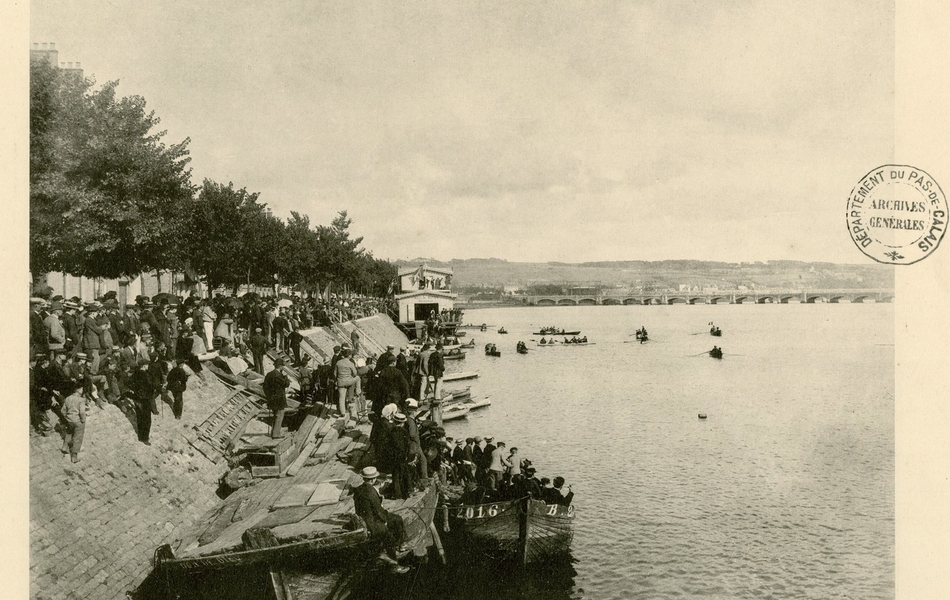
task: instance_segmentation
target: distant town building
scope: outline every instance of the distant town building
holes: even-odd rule
[[[55,43],[49,42],[42,43],[33,43],[31,48],[30,55],[31,61],[36,60],[49,62],[49,64],[66,72],[74,73],[80,76],[84,75],[80,62],[59,62],[59,51],[55,48]]]

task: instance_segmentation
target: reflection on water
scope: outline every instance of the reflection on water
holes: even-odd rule
[[[526,600],[568,600],[579,598],[583,590],[575,590],[573,558],[569,555],[553,558],[545,563],[524,568],[514,564],[498,562],[487,557],[455,552],[453,561],[444,566],[436,559],[422,560],[407,575],[392,575],[384,568],[346,572],[327,596],[327,580],[302,573],[292,573],[292,589],[294,599],[309,600],[324,599],[341,600],[345,598],[388,599],[404,598],[429,599],[480,600],[486,598],[518,598]]]

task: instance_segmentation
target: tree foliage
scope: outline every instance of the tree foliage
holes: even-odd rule
[[[30,113],[30,270],[35,274],[57,271],[93,277],[134,276],[145,271],[189,268],[205,279],[212,290],[222,286],[233,287],[247,283],[266,286],[279,283],[315,292],[329,284],[385,295],[397,268],[360,248],[363,237],[351,238],[352,219],[342,210],[329,225],[312,225],[308,216],[294,211],[286,223],[270,215],[256,193],[206,179],[199,189],[191,185],[188,140],[166,146],[162,141],[165,131],[157,131],[159,120],[139,96],[121,97],[116,94],[117,82],[108,82],[96,90],[92,81],[39,60],[31,63]]]
[[[110,82],[93,91],[93,82],[70,72],[64,72],[43,61],[31,62],[31,272],[57,270],[79,275],[113,277],[178,266],[184,257],[179,246],[168,242],[183,235],[186,210],[192,199],[187,140],[167,146],[162,142],[165,132],[155,130],[160,121],[139,96],[117,97],[117,82]]]

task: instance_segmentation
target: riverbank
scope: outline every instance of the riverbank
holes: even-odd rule
[[[148,575],[155,548],[179,539],[199,518],[222,501],[216,494],[220,477],[228,470],[225,460],[212,461],[191,445],[197,438],[196,429],[226,401],[233,391],[206,369],[198,376],[190,376],[184,398],[184,414],[180,421],[173,418],[170,407],[162,405],[160,415],[153,415],[150,447],[137,441],[134,415],[129,416],[113,405],[89,409],[80,463],[74,463],[60,451],[62,440],[57,434],[30,436],[30,597],[39,600],[65,600],[73,598],[122,598]],[[352,340],[355,331],[365,352],[382,353],[387,344],[403,345],[409,342],[388,317],[380,315],[305,331],[302,350],[322,364],[332,354],[332,347]]]

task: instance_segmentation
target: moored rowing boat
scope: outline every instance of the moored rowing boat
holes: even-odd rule
[[[539,499],[523,498],[514,500],[472,505],[459,504],[448,507],[450,531],[445,535],[456,535],[467,546],[487,545],[495,552],[499,551],[508,558],[526,564],[537,562],[551,556],[568,552],[573,537],[575,516],[574,506],[549,505]]]

